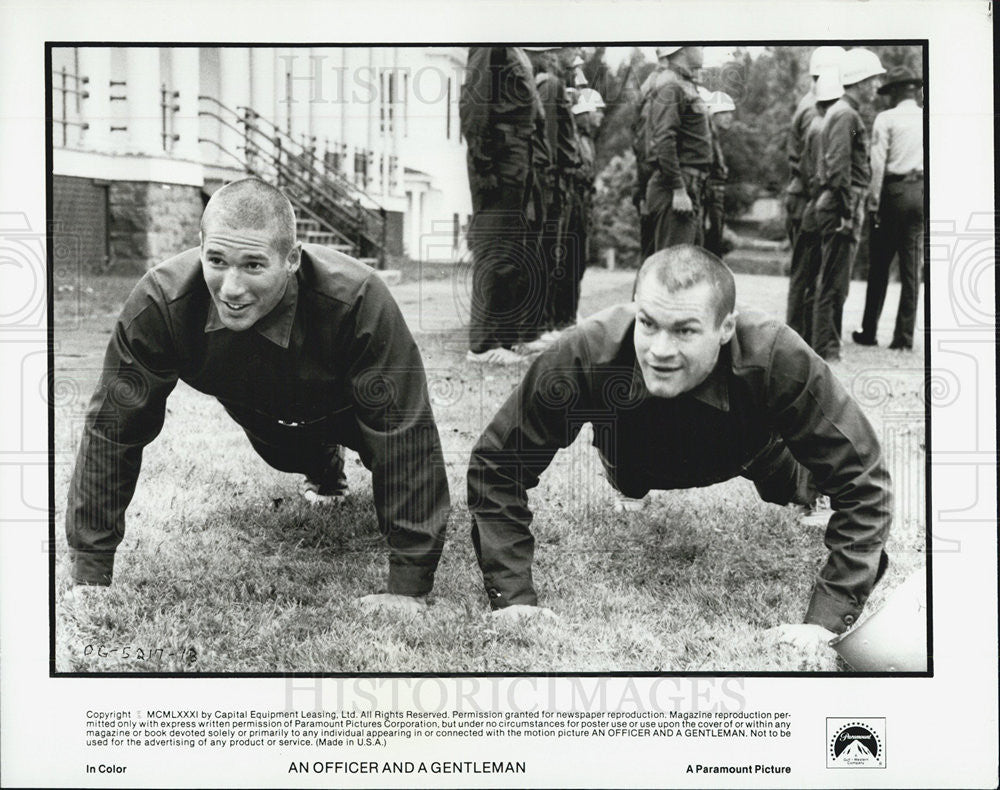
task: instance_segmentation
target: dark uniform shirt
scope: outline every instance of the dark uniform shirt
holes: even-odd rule
[[[685,186],[680,174],[682,166],[707,172],[712,163],[712,152],[708,109],[698,92],[696,85],[686,71],[669,67],[654,72],[654,81],[641,110],[645,116],[646,164],[653,170],[659,169],[669,190]]]
[[[821,188],[831,192],[835,208],[842,217],[849,218],[854,215],[859,194],[866,190],[871,180],[871,170],[869,158],[869,136],[855,99],[845,94],[831,106],[824,117],[821,138],[823,165]]]
[[[787,149],[790,171],[792,178],[786,191],[790,194],[807,194],[801,167],[801,162],[804,150],[807,131],[813,119],[817,117],[814,92],[811,88],[800,100],[794,112],[790,123]]]
[[[421,357],[396,303],[383,282],[370,268],[342,254],[316,245],[304,245],[300,265],[279,306],[249,329],[238,333],[224,328],[202,275],[198,249],[187,250],[146,273],[131,293],[114,328],[105,356],[103,374],[91,401],[70,490],[66,524],[76,583],[110,584],[115,552],[124,535],[125,510],[132,498],[140,470],[142,451],[161,431],[168,397],[179,378],[201,392],[216,397],[239,424],[274,445],[290,439],[299,431],[356,449],[373,475],[373,493],[380,528],[387,537],[390,551],[389,592],[415,595],[429,593],[443,542],[449,499],[441,445],[431,409]]]
[[[536,75],[536,83],[538,92],[545,110],[546,139],[555,166],[561,175],[567,175],[576,169],[580,163],[576,140],[575,122],[571,110],[571,103],[567,95],[564,82],[558,75],[543,71]]]
[[[460,128],[466,141],[470,176],[474,181],[473,187],[487,189],[496,187],[500,180],[513,183],[523,182],[531,162],[531,138],[540,107],[530,61],[519,47],[470,47],[459,103]]]
[[[830,557],[819,573],[805,619],[839,633],[854,622],[886,564],[883,549],[891,519],[888,476],[874,429],[828,367],[789,327],[758,312],[740,313],[734,338],[721,350],[717,366],[700,386],[671,400],[648,395],[636,358],[633,340],[635,305],[611,307],[569,332],[533,363],[519,387],[497,413],[473,450],[468,475],[468,500],[473,519],[473,539],[492,607],[537,603],[531,572],[534,545],[527,491],[536,485],[558,449],[572,444],[584,422],[593,423],[594,442],[612,479],[631,482],[632,496],[646,490],[704,486],[739,476],[754,476],[755,462],[781,441],[811,474],[815,485],[830,497],[834,511],[825,535]]]

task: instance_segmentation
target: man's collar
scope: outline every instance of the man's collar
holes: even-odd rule
[[[678,63],[668,62],[668,68],[684,78],[693,82],[693,71]]]
[[[727,371],[731,366],[731,357],[730,344],[726,344],[721,349],[716,364],[706,379],[693,389],[677,397],[692,397],[712,407],[725,412],[729,411],[729,395]],[[632,379],[629,395],[629,401],[637,401],[651,396],[646,387],[638,357],[634,363]]]
[[[856,111],[856,112],[860,110],[860,103],[853,97],[849,94],[845,92],[840,98],[840,100],[845,102]]]
[[[290,337],[297,305],[298,285],[297,275],[292,274],[288,279],[286,288],[281,300],[273,310],[253,325],[253,330],[280,347],[287,349],[290,342]],[[204,330],[206,333],[225,328],[217,309],[214,299],[210,298],[208,314]]]

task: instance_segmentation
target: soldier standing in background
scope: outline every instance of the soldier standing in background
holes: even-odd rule
[[[573,279],[572,302],[568,311],[576,318],[579,308],[580,285],[589,259],[589,229],[593,204],[594,184],[596,176],[596,146],[594,141],[603,119],[603,110],[606,105],[599,93],[594,89],[582,88],[573,109],[578,137],[578,149],[580,154],[581,164],[576,173],[575,185],[576,195],[569,225],[569,233],[578,240],[569,250],[573,258],[570,272]]]
[[[845,53],[841,62],[841,81],[845,94],[833,104],[824,119],[821,135],[823,158],[821,190],[815,207],[821,236],[822,258],[813,313],[812,341],[814,349],[826,361],[840,360],[843,306],[848,291],[851,271],[866,210],[866,197],[871,179],[868,132],[858,109],[872,102],[876,92],[878,75],[885,72],[877,56],[868,49],[856,48]]]
[[[632,125],[633,148],[636,164],[636,183],[633,195],[633,203],[639,216],[640,236],[640,251],[643,260],[653,253],[652,224],[645,199],[646,190],[651,173],[651,169],[647,163],[646,123],[647,119],[646,106],[661,72],[667,69],[667,55],[680,49],[671,47],[656,47],[658,62],[657,67],[649,75],[640,88]]]
[[[655,72],[648,94],[642,105],[644,160],[649,176],[645,196],[645,208],[649,215],[653,250],[658,250],[679,244],[701,244],[703,235],[703,214],[702,199],[712,159],[708,112],[693,80],[703,61],[703,46],[661,47],[656,51],[661,60],[666,59],[666,67]]]
[[[536,251],[529,237],[525,211],[532,188],[532,136],[539,105],[530,62],[519,47],[470,47],[459,107],[461,130],[467,144],[467,162],[473,212],[468,233],[468,245],[473,257],[473,289],[471,303],[470,334],[467,360],[511,365],[521,358],[512,349],[520,337],[533,303],[541,303],[542,295],[530,291],[531,269],[537,265]]]
[[[709,94],[706,100],[710,113],[710,127],[713,157],[705,192],[704,199],[706,221],[704,247],[720,258],[724,255],[723,236],[725,225],[725,190],[728,177],[728,171],[721,143],[721,133],[730,130],[736,105],[726,92],[716,91]]]
[[[790,123],[787,148],[791,178],[786,190],[786,229],[793,252],[789,273],[789,285],[787,321],[792,326],[792,310],[801,308],[803,297],[802,291],[804,280],[801,273],[796,270],[799,261],[794,252],[805,208],[809,199],[800,166],[806,133],[816,116],[815,103],[815,85],[821,74],[831,70],[839,76],[839,62],[844,52],[843,48],[834,46],[822,46],[815,49],[810,56],[809,70],[812,82],[809,90],[800,100],[794,112]]]
[[[570,296],[569,247],[578,242],[567,234],[570,209],[574,198],[573,182],[579,163],[579,154],[576,145],[575,125],[567,92],[567,80],[573,80],[572,62],[578,54],[577,47],[561,47],[549,58],[545,70],[536,73],[535,82],[545,113],[545,128],[548,147],[554,163],[553,189],[546,209],[544,224],[539,242],[540,251],[547,274],[547,287],[545,303],[550,310],[545,319],[545,325],[550,329],[539,338],[544,342],[553,342],[558,336],[559,330],[573,323],[575,315],[568,315]]]
[[[786,323],[812,345],[812,319],[817,282],[822,260],[821,241],[816,214],[816,203],[820,190],[822,158],[821,135],[824,119],[829,107],[844,93],[840,81],[839,67],[822,72],[814,85],[815,113],[805,133],[800,163],[800,177],[807,201],[804,208],[792,253]]]
[[[843,48],[835,46],[822,46],[815,49],[810,57],[809,70],[812,81],[809,91],[799,100],[790,123],[787,149],[791,178],[786,190],[786,223],[790,243],[794,247],[803,212],[808,198],[804,187],[800,170],[800,164],[806,131],[815,115],[815,84],[820,74],[829,69],[839,69],[840,59],[844,52]]]
[[[868,283],[862,329],[853,333],[854,342],[861,345],[877,345],[877,327],[884,303],[892,258],[898,254],[901,290],[893,337],[889,349],[912,350],[919,283],[919,265],[923,258],[924,196],[923,165],[923,112],[916,99],[923,81],[906,67],[891,68],[877,93],[889,96],[891,108],[879,114],[873,122],[871,150],[872,175],[869,208],[874,217],[870,248]]]

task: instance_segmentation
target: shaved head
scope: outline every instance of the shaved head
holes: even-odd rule
[[[646,259],[638,272],[635,290],[638,295],[645,280],[651,276],[672,293],[690,288],[702,282],[710,284],[715,301],[715,316],[717,325],[735,309],[735,284],[732,272],[720,259],[703,248],[692,245],[678,245],[658,251]]]
[[[274,248],[283,259],[288,255],[295,243],[296,234],[294,213],[290,202],[280,190],[258,178],[250,177],[225,185],[213,194],[203,213],[200,227],[202,238],[206,237],[207,229],[211,227],[226,227],[234,230],[247,229],[270,232]]]

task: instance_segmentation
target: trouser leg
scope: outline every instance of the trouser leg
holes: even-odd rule
[[[667,188],[660,173],[656,173],[650,180],[647,190],[647,204],[650,210],[652,225],[652,243],[654,251],[681,244],[696,244],[700,238],[699,227],[703,222],[701,188],[694,188],[685,180],[685,185],[692,204],[692,212],[680,213],[672,209],[672,190]]]
[[[869,266],[865,304],[862,323],[862,333],[872,340],[876,339],[879,320],[883,309],[887,289],[890,265],[895,252],[895,243],[896,229],[890,214],[886,211],[887,207],[883,206],[883,219],[877,228],[873,228],[870,235],[869,256]]]
[[[826,360],[840,359],[843,307],[849,287],[854,254],[857,248],[860,216],[855,216],[853,227],[846,232],[835,232],[840,223],[840,217],[834,212],[817,210],[818,225],[820,229],[822,255],[813,312],[812,344],[817,353]]]
[[[265,437],[244,426],[244,431],[254,449],[263,460],[274,468],[284,472],[304,474],[312,480],[319,483],[321,495],[346,492],[347,483],[345,472],[345,451],[342,445],[323,442],[319,431],[306,427],[289,429],[287,438],[272,436]]]
[[[899,206],[899,235],[898,254],[901,290],[899,307],[896,318],[893,340],[894,345],[912,347],[916,315],[919,284],[919,274],[923,261],[923,182],[904,182],[898,185],[900,195],[894,199]],[[892,191],[896,191],[893,184]]]
[[[473,275],[470,324],[470,349],[476,354],[492,348],[513,346],[520,332],[524,274],[532,265],[524,216],[519,207],[510,208],[499,203],[493,208],[485,208],[474,217],[469,230],[469,246],[473,253]]]
[[[810,338],[812,322],[812,312],[815,295],[816,284],[821,258],[820,239],[815,231],[799,230],[793,250],[790,268],[786,320],[789,326],[808,342]]]
[[[784,444],[778,440],[774,445],[752,464],[751,468],[745,472],[745,476],[752,481],[763,501],[781,505],[791,504],[812,505],[819,493],[813,484],[811,474],[807,468],[798,463]]]
[[[724,214],[724,187],[715,183],[706,189],[705,214],[707,228],[705,232],[704,248],[721,258],[723,254]]]

